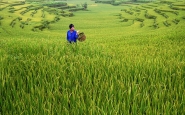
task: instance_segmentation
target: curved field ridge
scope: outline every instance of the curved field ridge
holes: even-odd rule
[[[132,22],[134,22],[139,21],[141,26],[139,27],[149,26],[147,27],[152,27],[151,29],[155,28],[157,29],[161,27],[168,27],[172,25],[169,23],[177,24],[175,25],[179,24],[179,22],[183,21],[183,15],[181,15],[185,13],[184,7],[185,9],[185,3],[179,2],[173,3],[175,2],[166,2],[162,1],[160,2],[149,3],[141,4],[143,3],[139,4],[135,5],[136,4],[129,4],[129,7],[124,5],[124,8],[120,10],[122,11],[119,16],[121,20],[121,22],[127,23],[126,19],[134,20],[136,20]],[[134,24],[136,23],[131,23],[133,24],[128,26],[136,25]],[[149,20],[154,20],[152,21],[147,21]],[[123,5],[122,3],[121,5]],[[122,18],[123,17],[125,18]]]

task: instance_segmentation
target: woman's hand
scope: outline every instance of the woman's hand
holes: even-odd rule
[[[77,34],[79,35],[80,30],[77,30]]]

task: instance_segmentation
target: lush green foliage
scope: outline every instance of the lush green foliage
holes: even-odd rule
[[[161,12],[168,14],[169,18],[167,19],[159,13],[155,11],[155,8],[145,8],[146,4],[137,5],[137,8],[143,9],[147,9],[149,14],[157,17],[156,19],[159,23],[159,28],[153,27],[154,19],[150,19],[144,16],[143,10],[138,17],[121,10],[125,9],[130,12],[130,8],[135,9],[131,11],[135,14],[137,11],[135,4],[128,4],[120,6],[113,6],[109,4],[96,4],[92,1],[86,1],[88,5],[88,11],[81,11],[75,12],[73,17],[67,17],[59,16],[60,20],[55,23],[51,23],[48,29],[32,31],[33,25],[40,24],[42,19],[42,8],[38,10],[36,14],[32,17],[30,16],[31,12],[28,12],[23,15],[20,14],[19,10],[13,13],[9,12],[9,7],[6,7],[6,4],[2,4],[0,8],[4,8],[0,13],[1,18],[0,33],[0,110],[0,114],[94,114],[185,114],[185,35],[184,31],[185,19],[183,19],[185,11],[181,9],[177,10],[178,15],[165,11],[172,11],[173,9],[169,8],[167,3],[162,4],[158,10]],[[76,29],[84,32],[87,38],[85,42],[80,42],[76,45],[66,44],[66,33],[70,22],[74,24]],[[19,27],[19,20],[20,16],[25,23],[29,17],[29,23],[23,29]],[[46,13],[46,19],[51,21],[55,18],[55,14]],[[162,23],[166,20],[172,24],[169,27]],[[13,19],[16,19],[16,23],[13,28],[10,25]],[[69,4],[81,4],[77,1],[69,1]],[[173,23],[173,19],[179,20],[178,24]],[[130,20],[123,22],[123,17]],[[174,7],[185,7],[177,5],[178,1]],[[149,3],[155,7],[156,3]],[[14,8],[19,9],[20,5]],[[144,26],[140,27],[143,21]]]

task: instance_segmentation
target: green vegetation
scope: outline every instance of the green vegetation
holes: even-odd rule
[[[73,11],[51,7],[38,3],[27,3],[16,5],[20,2],[0,2],[0,98],[0,114],[4,115],[13,114],[39,114],[43,115],[62,114],[126,114],[124,115],[133,114],[143,114],[150,115],[157,114],[183,115],[185,112],[185,35],[185,17],[184,2],[173,1],[157,1],[149,3],[126,3],[115,6],[110,4],[95,3],[95,1],[85,0],[79,1],[71,0],[66,2],[68,6],[77,6],[79,4],[87,3],[87,10]],[[66,44],[66,33],[70,22],[74,24],[76,29],[84,32],[86,36],[86,41],[75,44]],[[72,16],[63,14],[69,14],[72,13]]]

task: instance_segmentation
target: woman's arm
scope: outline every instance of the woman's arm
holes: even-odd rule
[[[75,32],[76,32],[75,38],[77,39],[78,38],[78,34],[76,30]]]

